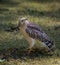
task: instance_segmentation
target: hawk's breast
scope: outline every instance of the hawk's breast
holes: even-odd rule
[[[24,28],[20,28],[20,31],[24,38],[29,42],[30,42],[32,38],[28,35],[28,32],[27,34]]]

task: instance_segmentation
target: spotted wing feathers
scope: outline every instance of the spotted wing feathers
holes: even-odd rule
[[[26,31],[31,38],[36,39],[43,42],[47,45],[49,49],[53,50],[53,46],[54,44],[53,43],[48,36],[38,25],[31,23],[27,25]]]

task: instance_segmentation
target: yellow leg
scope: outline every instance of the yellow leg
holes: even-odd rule
[[[30,52],[33,51],[34,43],[35,45],[34,39],[32,39],[28,41],[29,43],[28,54],[32,53]]]
[[[35,51],[33,48],[29,48],[28,50],[28,54],[29,54]]]

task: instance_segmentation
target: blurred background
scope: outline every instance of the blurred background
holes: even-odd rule
[[[40,25],[43,29],[50,37],[54,42],[56,45],[57,51],[59,54],[60,56],[60,0],[0,0],[0,53],[2,53],[6,50],[15,48],[22,49],[22,50],[28,47],[28,44],[26,40],[22,37],[20,33],[16,33],[16,31],[12,32],[8,32],[4,30],[6,29],[10,29],[8,28],[13,27],[17,25],[20,17],[27,17],[31,22],[35,22],[35,23],[39,24],[39,27]]]

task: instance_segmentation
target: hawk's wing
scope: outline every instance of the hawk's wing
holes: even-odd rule
[[[50,40],[46,33],[41,29],[41,27],[36,24],[31,23],[27,25],[26,31],[30,37],[34,38],[35,39],[42,40],[40,41],[45,41]]]
[[[53,43],[48,36],[37,24],[29,23],[27,26],[26,31],[27,33],[31,38],[39,40],[43,42],[50,48],[52,48],[53,44]]]

